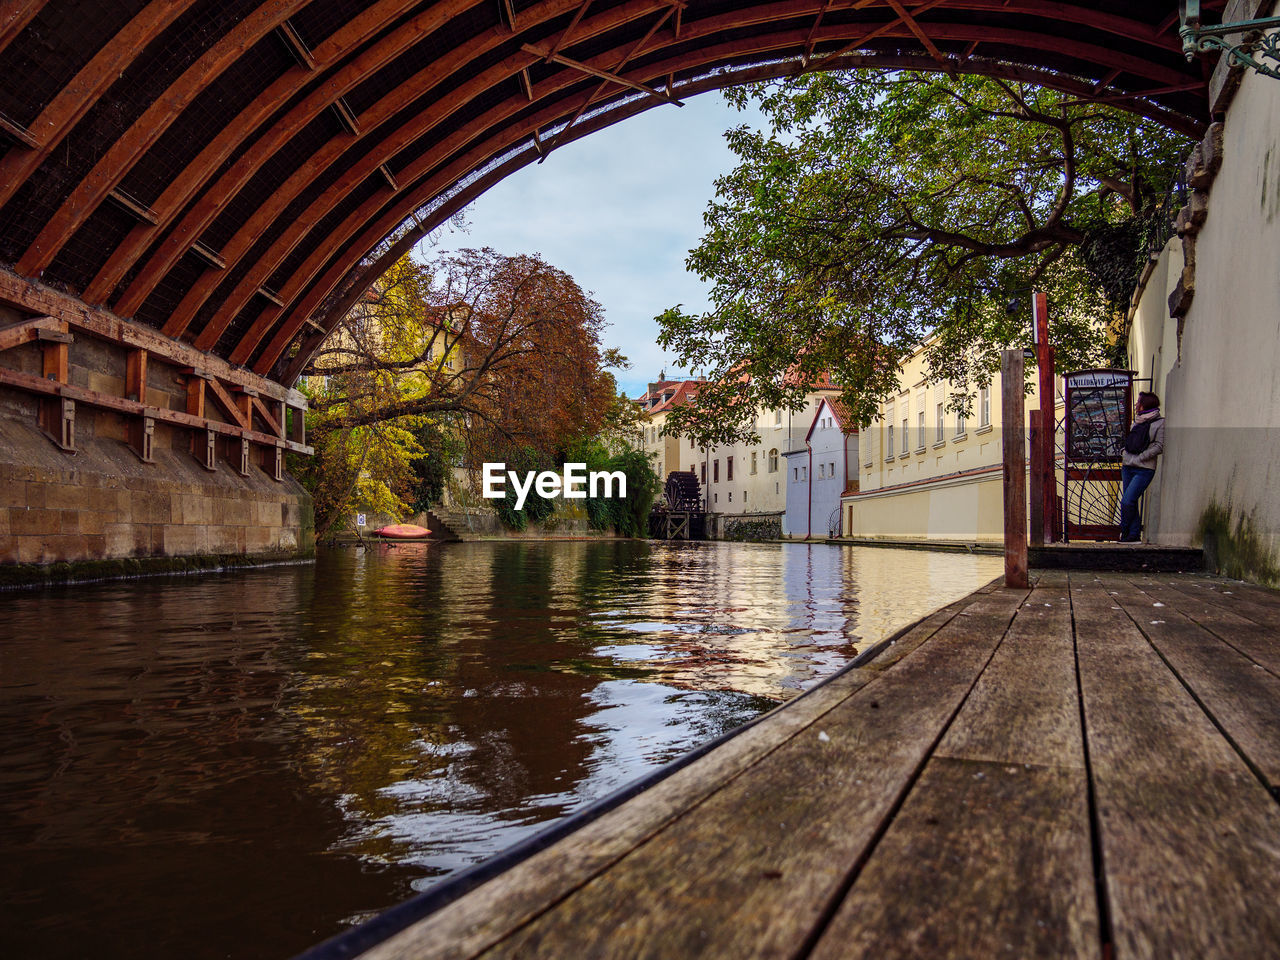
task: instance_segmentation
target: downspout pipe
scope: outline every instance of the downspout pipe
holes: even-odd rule
[[[806,445],[808,452],[807,484],[808,496],[808,510],[806,534],[805,540],[810,541],[812,534],[812,502],[813,484],[814,480],[812,468],[813,453],[810,441],[806,439]]]
[[[844,536],[843,525],[844,510],[842,498],[849,486],[848,453],[849,434],[845,433],[842,427],[843,474],[841,479],[840,492],[837,502],[838,506],[837,514],[839,527],[837,532],[838,536]]]

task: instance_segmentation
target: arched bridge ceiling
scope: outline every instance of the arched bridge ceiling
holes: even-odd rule
[[[1174,0],[786,0],[754,3],[723,0],[132,0],[32,0],[0,5],[0,259],[15,270],[269,376],[288,377],[322,341],[335,313],[336,291],[348,290],[361,262],[404,222],[439,223],[503,176],[578,137],[650,107],[747,80],[835,67],[914,68],[991,74],[1042,83],[1088,99],[1112,102],[1194,135],[1209,118],[1204,67],[1181,56]]]

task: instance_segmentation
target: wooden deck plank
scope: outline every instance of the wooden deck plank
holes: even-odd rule
[[[1223,737],[1109,593],[1104,582],[1085,576],[1072,588],[1087,745],[1096,802],[1106,890],[1117,958],[1236,958],[1268,955],[1280,940],[1280,807]]]
[[[1247,605],[1215,591],[1205,590],[1195,578],[1170,582],[1165,579],[1140,578],[1129,581],[1152,596],[1153,601],[1175,605],[1185,615],[1274,674],[1280,677],[1280,608],[1273,614],[1254,609],[1252,618],[1242,615]]]
[[[835,710],[750,768],[692,812],[674,823],[546,914],[487,952],[486,957],[692,956],[793,957],[841,891],[847,876],[873,843],[997,645],[1026,591],[1004,591],[979,598],[917,649],[857,691]]]
[[[1280,783],[1280,679],[1195,622],[1196,611],[1202,606],[1190,597],[1181,597],[1185,606],[1191,608],[1190,615],[1184,614],[1171,590],[1120,582],[1116,599],[1213,719],[1273,791]]]
[[[954,957],[1098,957],[1101,945],[1089,821],[1088,792],[1076,681],[1070,605],[1061,575],[1057,582],[1045,577],[1018,613],[1014,623],[816,947],[812,960],[857,956],[884,958]]]
[[[933,758],[815,950],[811,960],[857,957],[911,960],[922,958],[1098,958],[1100,951],[1096,896],[1092,871],[1084,770],[1050,767],[977,763],[949,758]]]
[[[1170,587],[1188,595],[1219,606],[1263,625],[1273,625],[1280,617],[1280,601],[1272,594],[1276,592],[1257,587],[1247,589],[1250,585],[1214,578],[1160,578]]]
[[[1280,608],[1274,610],[1228,594],[1211,582],[1205,584],[1197,578],[1170,582],[1162,578],[1158,580],[1136,580],[1136,584],[1143,589],[1167,590],[1189,602],[1180,608],[1207,629],[1280,677],[1280,644],[1276,641],[1280,632]]]
[[[799,732],[819,721],[826,713],[933,636],[972,601],[966,597],[928,617],[899,637],[867,666],[846,672],[777,710],[718,749],[663,780],[640,796],[580,828],[568,839],[531,856],[450,905],[426,917],[361,955],[363,960],[453,960],[475,956],[600,874],[675,818],[693,808]]]

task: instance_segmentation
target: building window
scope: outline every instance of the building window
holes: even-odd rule
[[[744,489],[742,499],[744,503],[746,503],[748,499],[748,491]]]
[[[774,424],[775,428],[780,428],[782,425],[782,412],[779,410],[774,412]]]
[[[828,474],[831,478],[836,476],[835,466],[835,462],[829,462],[829,469]]]
[[[909,451],[909,431],[908,420],[904,417],[902,421],[902,446],[901,450],[904,455]]]
[[[768,460],[768,471],[775,474],[778,470],[779,462],[778,463],[779,457],[777,448],[773,448],[769,451]]]
[[[990,386],[980,387],[979,394],[979,402],[980,426],[987,426],[991,424],[990,413]]]
[[[918,413],[918,447],[922,449],[925,445],[925,414],[922,408]]]
[[[966,421],[963,413],[957,413],[956,428],[956,436],[964,435],[966,431]]]
[[[712,483],[719,483],[720,473],[720,463],[719,459],[713,460],[713,472]]]
[[[936,442],[942,442],[945,438],[945,429],[944,402],[938,402],[936,405]]]
[[[714,493],[716,494],[713,494],[713,502],[714,504],[718,504],[718,493]]]
[[[758,471],[758,454],[756,451],[752,451],[751,456],[751,462],[750,475],[757,475]]]
[[[887,429],[886,459],[892,459],[894,454],[894,427],[890,424]]]
[[[733,481],[733,470],[735,457],[729,456],[726,460],[726,481]]]
[[[732,500],[732,491],[729,491],[727,495],[727,499],[731,504]]]
[[[820,479],[824,478],[825,474],[824,472],[825,468],[825,464],[819,463],[819,472],[817,476],[819,480]]]
[[[808,482],[807,468],[807,464],[801,467],[802,472],[801,477],[802,482]]]
[[[775,495],[779,495],[779,483],[775,481]]]
[[[705,461],[700,465],[701,469],[700,471],[701,475],[701,482],[704,486],[707,480],[706,473],[706,465]]]
[[[799,467],[793,467],[793,480],[797,482],[799,481]]]

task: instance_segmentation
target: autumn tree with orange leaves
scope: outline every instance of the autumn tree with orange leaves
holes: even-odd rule
[[[604,311],[570,276],[534,255],[507,256],[487,248],[459,250],[423,264],[403,257],[346,316],[341,325],[305,371],[313,397],[311,431],[318,450],[317,464],[302,467],[304,483],[314,473],[314,488],[330,491],[317,506],[318,518],[348,511],[354,498],[372,504],[380,493],[389,513],[413,503],[413,476],[422,477],[422,458],[436,456],[438,476],[452,460],[470,463],[504,459],[518,450],[526,457],[551,459],[601,432],[618,405],[616,383],[603,366],[621,359],[600,345]],[[381,465],[375,473],[393,478],[386,491],[360,490],[361,476],[368,477],[370,456]],[[328,449],[334,450],[339,463],[325,463]]]

